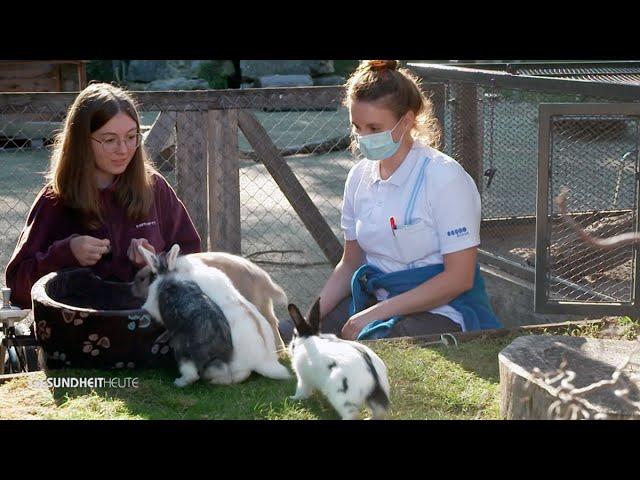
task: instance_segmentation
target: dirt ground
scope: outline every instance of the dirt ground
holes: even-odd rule
[[[550,297],[555,300],[611,301],[628,302],[632,297],[633,264],[632,247],[623,247],[606,253],[583,245],[573,233],[567,231],[564,227],[554,223],[552,230],[552,242],[550,264],[550,273],[552,277]],[[535,267],[536,236],[535,223],[529,223],[514,225],[499,224],[483,229],[481,236],[481,248],[499,256],[511,260],[528,267]],[[605,220],[597,220],[584,223],[587,229],[596,230]],[[607,236],[619,233],[610,231]],[[582,288],[571,287],[576,285]]]

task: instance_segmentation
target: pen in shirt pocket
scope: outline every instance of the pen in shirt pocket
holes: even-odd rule
[[[396,235],[395,229],[396,230],[397,230],[397,226],[395,220],[393,216],[391,216],[389,220],[392,232],[395,237]]]

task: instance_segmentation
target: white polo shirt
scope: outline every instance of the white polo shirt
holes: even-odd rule
[[[442,152],[414,141],[414,145],[396,171],[386,180],[380,179],[379,162],[363,159],[351,168],[346,181],[342,209],[341,226],[346,240],[357,240],[366,255],[366,261],[386,273],[443,263],[443,255],[480,245],[481,200],[476,185],[460,164]],[[462,314],[448,304],[429,311],[449,317],[465,330]],[[384,300],[389,295],[383,288],[376,292],[378,300]],[[394,218],[396,226],[395,236],[390,224],[390,217]]]

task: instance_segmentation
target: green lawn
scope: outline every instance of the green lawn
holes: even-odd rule
[[[47,389],[44,371],[28,378],[19,378],[0,385],[0,418],[77,419],[339,419],[328,402],[317,393],[308,400],[295,402],[287,398],[295,392],[295,380],[277,381],[254,375],[244,383],[231,386],[215,386],[200,382],[181,390],[172,384],[177,372],[144,370],[110,372],[94,370],[60,370],[48,374],[63,377],[138,378],[138,388],[91,389],[67,388]],[[459,348],[439,346],[418,347],[405,342],[393,341],[372,341],[371,346],[388,365],[391,388],[391,407],[388,419],[499,419],[499,394],[498,353],[513,340],[512,336],[493,340],[484,339],[461,344]]]

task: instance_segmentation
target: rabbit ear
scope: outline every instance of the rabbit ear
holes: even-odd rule
[[[318,297],[311,308],[308,315],[308,322],[314,334],[319,334],[320,330],[320,297]]]
[[[151,252],[145,248],[141,245],[138,245],[138,250],[143,256],[147,264],[151,269],[153,273],[158,273],[158,265],[156,255]]]
[[[302,337],[309,336],[313,334],[309,325],[301,314],[297,306],[293,304],[288,304],[288,310],[298,334]]]
[[[179,244],[174,244],[170,250],[167,255],[167,267],[168,271],[173,271],[175,268],[176,264],[176,260],[178,256],[180,251],[180,247]]]

